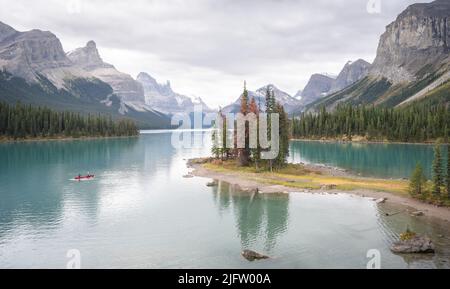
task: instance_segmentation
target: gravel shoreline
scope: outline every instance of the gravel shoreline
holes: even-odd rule
[[[450,223],[450,208],[440,207],[422,202],[415,199],[386,192],[369,190],[364,190],[346,191],[329,188],[325,188],[318,190],[299,190],[299,189],[281,185],[274,185],[266,184],[245,178],[241,173],[229,171],[225,172],[219,172],[207,169],[200,164],[188,161],[188,167],[192,169],[191,176],[200,177],[228,183],[235,186],[242,191],[251,192],[257,192],[261,194],[278,194],[283,193],[287,194],[296,193],[323,194],[345,194],[368,198],[374,201],[378,201],[382,200],[387,203],[392,203],[408,207],[407,211],[411,213],[422,212],[425,217],[431,217],[436,218]],[[364,179],[361,177],[352,175],[346,171],[318,165],[312,165],[304,164],[307,169],[316,170],[335,176],[341,176]]]

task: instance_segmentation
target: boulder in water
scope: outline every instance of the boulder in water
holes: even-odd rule
[[[397,242],[392,245],[391,250],[393,253],[400,254],[426,254],[435,252],[435,248],[433,243],[430,238],[422,236],[416,236],[412,238],[407,240]]]
[[[217,187],[218,186],[218,182],[216,181],[211,182],[207,183],[207,187]]]
[[[269,259],[269,257],[258,253],[250,250],[244,250],[241,254],[244,258],[251,262],[255,261],[256,260],[260,260]]]
[[[411,215],[417,217],[424,216],[424,212],[420,211],[415,211],[417,212],[412,212]]]
[[[382,204],[386,202],[387,200],[387,198],[381,198],[375,201],[377,204]]]

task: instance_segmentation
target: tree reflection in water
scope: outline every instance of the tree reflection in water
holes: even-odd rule
[[[248,193],[240,191],[234,186],[223,182],[219,182],[217,187],[213,188],[213,192],[214,200],[218,208],[221,215],[230,212],[234,213],[235,221],[235,225],[243,248],[253,248],[261,244],[266,252],[270,252],[275,248],[278,237],[287,231],[289,220],[289,194],[273,194],[269,195]]]

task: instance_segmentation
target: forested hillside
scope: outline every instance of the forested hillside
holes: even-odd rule
[[[446,139],[450,134],[450,111],[448,107],[446,96],[436,95],[435,97],[426,99],[409,106],[395,109],[372,106],[352,106],[351,104],[339,105],[333,112],[328,112],[324,107],[317,113],[305,113],[299,118],[293,119],[293,136],[299,138],[310,138],[314,139],[341,138],[351,140],[356,137],[361,137],[368,140],[381,140],[407,142],[425,142],[434,141],[438,139]]]
[[[0,102],[0,138],[13,139],[47,138],[66,137],[101,137],[124,136],[133,136],[138,134],[137,127],[133,121],[126,119],[115,121],[110,117],[89,114],[85,115],[73,112],[58,112],[45,107],[36,107],[29,105],[18,104],[12,105]]]

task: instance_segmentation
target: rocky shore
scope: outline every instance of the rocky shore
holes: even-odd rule
[[[250,173],[243,173],[230,170],[215,170],[206,168],[205,164],[211,163],[212,159],[194,159],[188,161],[188,167],[192,169],[190,176],[207,178],[216,182],[219,181],[228,183],[234,186],[238,190],[251,193],[270,194],[310,193],[311,194],[348,194],[368,198],[377,203],[391,203],[405,206],[407,211],[411,216],[423,218],[431,217],[439,219],[450,223],[450,209],[429,204],[420,201],[409,197],[405,195],[395,194],[378,190],[344,190],[335,188],[333,185],[324,185],[317,189],[301,189],[285,185],[276,185],[265,183],[255,180],[257,175]],[[351,177],[356,180],[369,179],[358,176],[352,176],[349,172],[324,166],[303,164],[306,169],[318,171],[321,173],[333,176],[340,176]],[[213,181],[208,186],[213,186]]]

